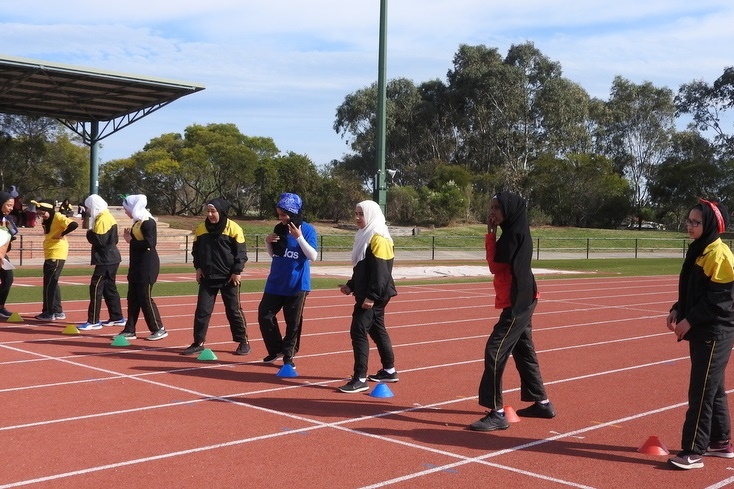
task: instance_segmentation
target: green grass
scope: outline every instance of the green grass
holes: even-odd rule
[[[600,277],[617,276],[635,276],[678,275],[683,259],[669,258],[631,258],[629,259],[599,259],[539,260],[533,261],[533,267],[575,271]],[[186,273],[191,275],[191,281],[178,283],[162,282],[155,285],[154,296],[173,296],[196,295],[197,289],[192,268],[181,266],[161,266],[161,273]],[[430,283],[448,284],[452,283],[487,282],[488,277],[457,277],[455,278],[397,280],[397,285],[412,285]],[[41,287],[12,287],[9,303],[40,302]],[[62,290],[63,300],[83,300],[88,298],[88,285],[63,285]],[[459,262],[403,262],[395,266],[412,266],[467,265],[486,266],[486,262],[476,261],[463,261]],[[312,289],[336,289],[339,284],[344,282],[344,278],[329,278],[313,277],[312,282]],[[62,277],[68,279],[72,277],[82,279],[90,276],[91,268],[70,268],[64,270]],[[264,279],[244,280],[242,286],[242,292],[261,292],[264,287]],[[40,268],[16,269],[16,277],[39,277],[43,274]],[[123,298],[127,295],[126,271],[121,268],[119,274],[118,290]],[[568,277],[568,275],[539,275],[537,280],[551,280]]]

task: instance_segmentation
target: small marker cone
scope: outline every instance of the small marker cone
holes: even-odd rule
[[[69,335],[79,335],[80,333],[78,329],[75,325],[70,324],[65,327],[65,328],[62,332],[62,334]]]
[[[197,358],[199,360],[206,361],[210,361],[217,360],[217,357],[211,349],[204,349],[199,355]]]
[[[515,410],[512,406],[504,406],[505,417],[508,422],[513,423],[519,422],[522,420],[521,419],[517,414]]]
[[[387,384],[381,382],[376,384],[376,385],[372,391],[369,395],[372,397],[381,398],[387,398],[394,397],[394,395],[390,389]]]
[[[295,369],[291,364],[284,364],[279,370],[276,375],[279,377],[283,377],[288,378],[298,377],[298,374]]]
[[[15,312],[14,312],[7,318],[7,322],[19,323],[23,322],[23,320],[19,313]]]
[[[120,335],[117,335],[113,337],[113,339],[111,345],[112,346],[120,347],[129,346],[130,344],[129,340],[125,337]]]
[[[668,455],[670,452],[659,439],[657,436],[650,436],[646,441],[637,451],[641,453],[652,455]]]

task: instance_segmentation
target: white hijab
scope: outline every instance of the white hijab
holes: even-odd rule
[[[130,213],[134,221],[142,221],[152,217],[151,213],[147,209],[147,197],[142,194],[136,194],[134,195],[128,195],[123,201],[123,206],[126,211]]]
[[[363,211],[365,226],[356,232],[352,254],[352,262],[353,266],[365,258],[366,250],[373,236],[377,234],[386,238],[392,243],[392,239],[389,232],[381,207],[375,202],[371,200],[365,200],[355,206]]]
[[[96,219],[100,213],[108,208],[108,205],[105,200],[101,198],[98,194],[92,194],[86,198],[84,204],[88,211],[89,215],[89,229],[94,229],[94,224]]]

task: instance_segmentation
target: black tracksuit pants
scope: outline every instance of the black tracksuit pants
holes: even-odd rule
[[[710,443],[731,440],[731,425],[725,385],[725,372],[734,342],[734,335],[724,339],[711,341],[689,341],[691,367],[688,395],[688,406],[683,427],[681,444],[682,450],[702,455]]]
[[[511,353],[515,362],[521,381],[521,400],[528,402],[542,401],[547,398],[538,363],[532,336],[532,316],[537,304],[537,299],[527,308],[514,316],[512,308],[504,308],[495,326],[487,341],[485,349],[484,372],[479,387],[479,404],[491,410],[503,409],[502,378],[506,364]]]

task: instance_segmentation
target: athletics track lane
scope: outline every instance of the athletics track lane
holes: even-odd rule
[[[190,343],[194,297],[157,297],[170,337],[155,343],[138,340],[123,348],[109,346],[114,327],[74,337],[60,334],[67,322],[83,322],[87,304],[82,301],[64,303],[69,320],[63,323],[0,323],[0,403],[4,412],[0,427],[1,487],[203,487],[484,487],[491,485],[522,487],[713,487],[733,480],[734,461],[707,458],[704,470],[681,472],[668,469],[664,457],[637,453],[637,449],[652,434],[677,451],[686,398],[688,363],[686,343],[677,343],[662,323],[675,294],[675,276],[614,279],[579,278],[540,280],[541,299],[534,318],[534,333],[544,378],[559,416],[552,420],[525,419],[503,432],[473,433],[463,428],[483,415],[475,399],[485,339],[496,317],[490,283],[473,284],[401,286],[386,315],[402,380],[390,386],[396,397],[378,399],[365,394],[346,395],[334,391],[350,373],[352,359],[348,331],[352,301],[335,291],[313,291],[307,302],[302,348],[296,360],[299,378],[277,378],[278,366],[258,363],[265,354],[255,319],[260,294],[242,294],[254,353],[246,357],[235,357],[221,306],[217,305],[207,343],[220,360],[208,363],[176,354]],[[520,408],[517,374],[511,361],[505,374],[505,405]],[[37,313],[38,303],[17,307],[26,318]],[[370,372],[378,369],[376,350],[371,350]],[[137,327],[144,337],[144,322]]]

